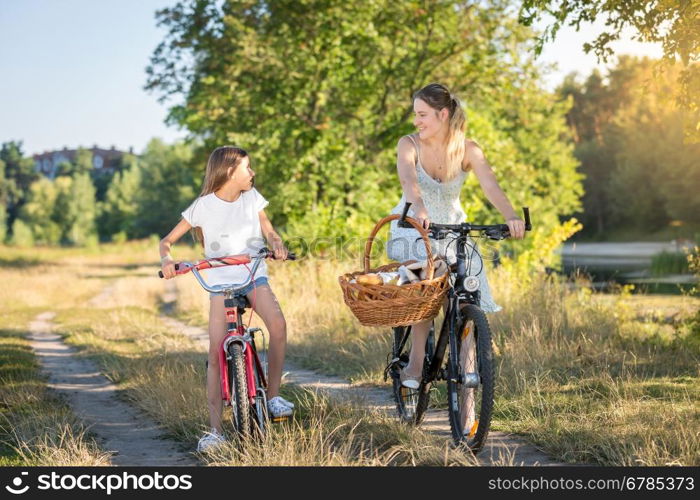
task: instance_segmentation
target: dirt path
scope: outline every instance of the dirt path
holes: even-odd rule
[[[48,375],[48,386],[66,397],[75,414],[90,425],[90,431],[97,436],[103,449],[113,452],[111,464],[122,466],[156,466],[197,465],[197,461],[191,454],[181,450],[178,444],[165,438],[158,425],[143,413],[118,398],[118,388],[99,372],[98,368],[89,360],[76,356],[77,350],[65,344],[59,335],[52,333],[54,313],[47,312],[38,316],[30,324],[30,341],[44,372]]]
[[[385,388],[354,386],[342,378],[325,375],[298,367],[286,360],[283,383],[290,383],[314,390],[327,393],[331,397],[355,401],[363,405],[371,405],[395,415],[395,404],[389,387]],[[500,432],[491,432],[485,447],[477,457],[482,465],[522,465],[526,466],[543,465],[568,465],[555,461],[531,444],[521,438]],[[168,316],[162,316],[162,320],[171,328],[195,340],[204,352],[208,349],[208,335],[205,329],[186,325]],[[427,413],[421,427],[449,439],[451,435],[446,411],[433,410]],[[175,298],[170,291],[164,298],[167,310],[167,304]]]

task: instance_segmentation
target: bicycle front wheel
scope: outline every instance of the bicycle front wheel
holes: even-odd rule
[[[491,330],[484,312],[476,305],[468,304],[461,308],[462,320],[457,324],[456,338],[450,340],[450,354],[448,362],[448,411],[453,440],[457,444],[464,443],[475,453],[481,450],[487,438],[492,417],[495,379]]]
[[[232,412],[231,416],[233,427],[240,437],[247,437],[251,430],[251,407],[248,392],[246,376],[246,370],[244,353],[242,347],[239,343],[231,343],[228,348],[229,358],[227,362],[227,367],[229,374],[231,401],[231,408]]]
[[[251,413],[255,428],[259,435],[263,436],[267,430],[268,418],[267,405],[266,388],[263,382],[266,378],[262,366],[260,366],[256,363],[254,357],[253,367],[256,392],[254,399],[254,404],[251,408]],[[253,342],[251,345],[254,350],[254,356],[258,353]]]

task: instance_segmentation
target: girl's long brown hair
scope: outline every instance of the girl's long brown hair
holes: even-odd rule
[[[459,98],[451,93],[447,87],[438,83],[431,83],[418,91],[413,95],[413,100],[420,99],[437,111],[448,108],[449,114],[449,128],[447,138],[446,158],[447,164],[447,173],[446,180],[451,180],[457,175],[461,167],[465,151],[466,116]]]
[[[196,202],[202,197],[218,190],[229,180],[228,168],[236,169],[240,164],[243,158],[248,157],[248,153],[243,149],[233,146],[222,146],[215,149],[210,155],[207,164],[201,192]],[[193,227],[191,232],[194,239],[204,246],[203,237],[203,233],[201,227]]]

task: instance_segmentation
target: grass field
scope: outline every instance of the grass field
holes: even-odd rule
[[[527,287],[501,269],[491,275],[492,288],[504,310],[491,317],[499,370],[494,428],[521,434],[561,461],[610,465],[700,465],[700,340],[685,320],[698,310],[698,298],[633,295],[624,289],[617,294],[598,295],[585,287],[570,288],[550,277],[533,277]],[[47,392],[25,338],[28,322],[42,310],[57,311],[58,332],[84,355],[96,360],[105,374],[122,388],[131,402],[153,416],[175,438],[192,445],[206,425],[203,354],[186,338],[167,330],[159,319],[166,283],[157,279],[156,246],[152,240],[118,245],[104,245],[86,252],[75,249],[19,249],[0,247],[0,260],[5,286],[0,290],[3,368],[0,375],[2,464],[49,463],[53,457],[62,464],[99,463],[104,457],[65,406]],[[283,465],[456,465],[474,463],[472,458],[447,447],[444,441],[418,429],[407,428],[373,410],[336,402],[287,386],[284,395],[297,401],[299,409],[292,424],[278,428],[270,439],[255,447],[230,445],[205,458],[210,464]],[[299,364],[326,373],[346,376],[356,384],[381,385],[390,332],[361,327],[343,304],[336,276],[357,267],[357,263],[307,259],[298,262],[270,263],[271,282],[285,312],[289,330],[288,356]],[[188,275],[169,283],[179,291],[173,313],[182,320],[199,325],[206,324],[208,297]],[[64,433],[31,428],[18,435],[26,405],[21,398],[38,401],[30,420],[41,416],[61,423]],[[179,246],[174,253],[180,258],[194,258],[194,249]],[[63,440],[47,442],[49,435],[65,435]],[[53,410],[65,416],[57,420]]]

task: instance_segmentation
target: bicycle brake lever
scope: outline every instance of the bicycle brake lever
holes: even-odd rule
[[[439,240],[445,239],[447,237],[448,233],[447,231],[437,230],[429,230],[429,234],[432,239]]]
[[[484,232],[489,239],[499,241],[508,238],[510,234],[509,230],[491,229]]]

